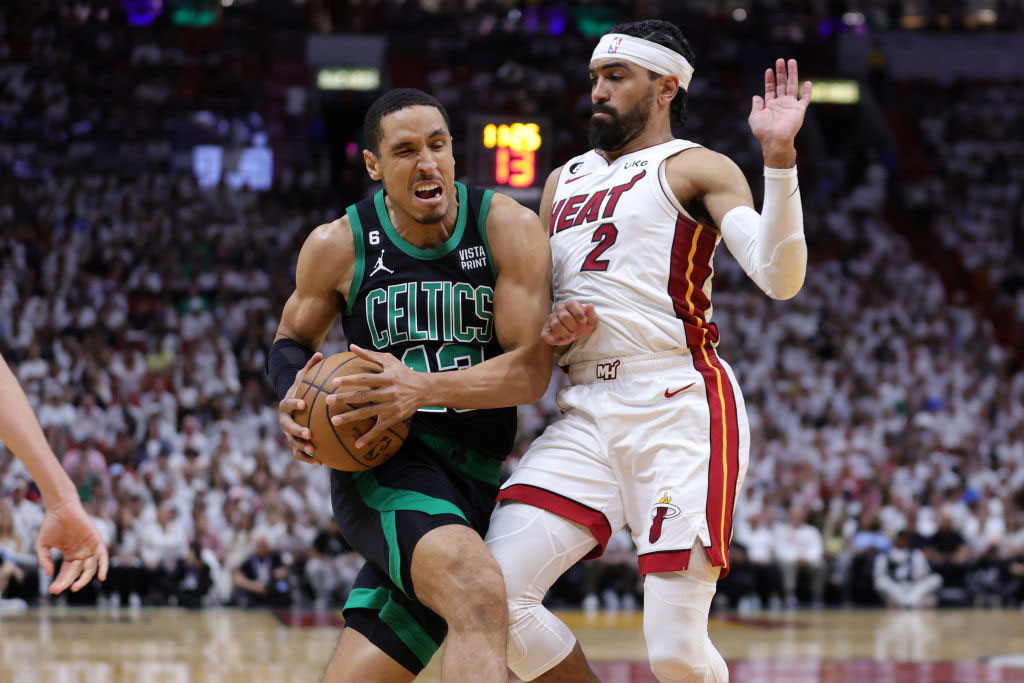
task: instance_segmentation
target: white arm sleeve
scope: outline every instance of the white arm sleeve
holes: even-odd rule
[[[748,275],[769,297],[776,299],[789,299],[796,295],[802,287],[806,271],[807,255],[796,166],[789,169],[776,169],[765,167],[765,195],[762,214],[749,207],[739,206],[729,211],[722,220],[721,229],[726,245]]]

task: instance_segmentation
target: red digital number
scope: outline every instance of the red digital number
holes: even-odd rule
[[[497,184],[506,185],[519,188],[532,186],[536,177],[536,166],[535,153],[531,151],[518,152],[507,148],[497,148],[495,155],[495,180]]]

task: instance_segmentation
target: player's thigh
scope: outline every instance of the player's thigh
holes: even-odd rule
[[[748,443],[746,417],[741,396],[727,366],[715,359],[636,379],[619,396],[619,406],[608,419],[612,441],[610,445],[621,486],[626,518],[637,546],[642,573],[679,571],[687,566],[691,548],[698,542],[709,551],[715,566],[725,566],[736,497],[746,469]]]
[[[546,510],[587,528],[593,536],[597,547],[593,556],[600,554],[613,533],[626,524],[617,477],[608,459],[606,446],[593,416],[576,407],[563,403],[568,409],[565,415],[549,427],[531,445],[515,470],[503,486],[498,498],[501,502],[516,501]],[[592,391],[589,386],[567,388],[563,393],[585,402],[586,396],[576,397],[580,390]]]
[[[406,683],[414,680],[417,674],[410,671],[397,662],[390,656],[381,650],[364,635],[352,628],[345,628],[322,679],[323,683]]]
[[[420,450],[412,450],[376,469],[352,474],[332,472],[332,492],[335,514],[342,534],[348,543],[410,599],[417,599],[416,582],[412,576],[412,557],[422,538],[434,530],[446,526],[459,526],[469,539],[475,535],[477,545],[483,547],[482,535],[486,530],[497,487],[475,479],[442,463],[430,453]]]
[[[514,501],[506,501],[495,509],[485,540],[501,569],[513,619],[516,611],[532,605],[538,605],[548,590],[562,574],[596,548],[594,534],[586,527],[541,508]]]

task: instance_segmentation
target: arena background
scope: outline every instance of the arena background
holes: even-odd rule
[[[744,389],[752,430],[751,466],[737,509],[733,570],[716,597],[711,630],[738,680],[1024,681],[1024,69],[1024,3],[1018,0],[716,2],[460,2],[452,0],[133,0],[90,2],[6,1],[0,9],[0,348],[23,384],[50,440],[112,551],[108,582],[50,601],[31,551],[42,514],[38,493],[16,458],[0,454],[0,545],[9,571],[0,572],[0,681],[315,680],[339,633],[336,613],[361,560],[347,549],[331,522],[326,472],[292,461],[278,429],[274,397],[263,368],[305,235],[372,191],[361,157],[364,108],[387,87],[419,87],[436,95],[451,113],[458,177],[500,189],[535,207],[547,171],[585,149],[590,94],[585,65],[598,34],[619,21],[658,17],[678,23],[697,53],[685,136],[730,156],[760,194],[761,155],[745,120],[765,68],[777,56],[797,58],[816,95],[797,143],[809,256],[807,283],[795,300],[777,303],[760,294],[724,248],[716,259],[715,318],[723,334],[719,352],[732,364]],[[636,608],[643,602],[628,535],[602,563],[576,566],[547,598],[569,615],[606,681],[648,681]],[[887,607],[877,588],[898,532],[906,530],[940,581],[918,608]],[[557,377],[541,403],[519,409],[519,438],[505,470],[556,414]],[[238,574],[266,582],[264,595],[235,587]],[[271,557],[273,576],[260,577],[254,557]],[[323,350],[346,348],[337,324]]]

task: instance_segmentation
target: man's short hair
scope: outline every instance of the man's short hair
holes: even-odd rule
[[[622,34],[647,40],[672,50],[680,54],[693,66],[695,57],[693,49],[680,30],[675,24],[662,20],[644,20],[635,22],[630,22],[617,25],[608,30],[605,34]],[[679,91],[671,103],[670,108],[671,118],[684,127],[688,119],[686,111],[687,90],[680,85]],[[661,76],[648,70],[651,81]]]
[[[427,93],[417,89],[407,88],[397,88],[389,91],[378,98],[370,107],[365,116],[364,125],[367,147],[375,154],[379,154],[379,147],[383,134],[381,124],[382,119],[387,115],[406,108],[416,106],[430,106],[439,110],[443,117],[447,128],[451,131],[450,119],[443,105],[434,97]]]

